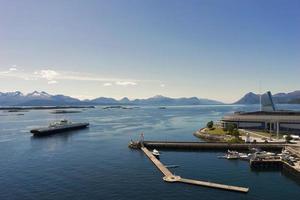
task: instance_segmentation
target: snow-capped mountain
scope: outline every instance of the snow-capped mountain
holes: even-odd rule
[[[26,95],[27,97],[38,98],[51,98],[51,95],[43,91],[41,92],[35,91],[31,93],[29,93]]]
[[[126,97],[120,100],[117,100],[113,98],[101,97],[90,100],[81,101],[78,99],[63,95],[52,95],[46,92],[42,91],[40,92],[36,91],[26,94],[26,95],[18,91],[14,92],[5,92],[7,93],[0,92],[0,106],[50,106],[73,105],[195,105],[218,104],[223,104],[217,101],[206,99],[200,99],[196,97],[186,98],[172,98],[159,95],[152,97],[144,99],[139,99],[131,100]]]
[[[17,91],[15,92],[5,92],[7,93],[0,92],[0,106],[45,106],[52,105],[50,106],[57,105],[68,105],[81,104],[81,100],[62,95],[51,95],[43,91],[41,92],[35,91],[31,93],[26,94],[26,95],[21,92]]]

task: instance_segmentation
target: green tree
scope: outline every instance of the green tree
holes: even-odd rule
[[[214,124],[213,121],[209,121],[206,126],[208,127],[206,128],[212,129]]]
[[[236,129],[236,125],[232,123],[230,123],[226,125],[226,128],[229,134],[232,135],[234,134],[234,130]]]
[[[239,130],[236,128],[234,128],[232,134],[234,137],[238,138],[240,135]]]

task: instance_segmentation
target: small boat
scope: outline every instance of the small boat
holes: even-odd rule
[[[160,154],[158,150],[154,149],[152,152],[153,155],[156,156],[160,156]]]
[[[272,152],[266,152],[266,155],[269,156],[275,156],[276,154]]]
[[[261,149],[257,148],[250,148],[250,150],[249,148],[250,152],[254,153],[257,152],[261,152]]]
[[[268,157],[269,156],[275,156],[276,154],[272,152],[262,151],[258,153],[262,156]]]
[[[232,154],[228,154],[226,157],[226,159],[230,160],[237,159],[240,157],[237,155]]]
[[[239,157],[239,153],[236,151],[232,151],[228,150],[226,157],[226,158],[230,160],[231,159],[238,159]]]
[[[56,114],[60,114],[75,113],[79,113],[82,111],[78,110],[55,110],[49,113]]]
[[[276,154],[272,152],[260,151],[262,152],[257,152],[253,154],[253,158],[266,159],[275,158],[276,156]],[[281,155],[277,155],[277,157],[282,156],[283,156],[282,153]]]
[[[251,155],[250,153],[250,155],[246,153],[239,153],[239,158],[243,160],[249,160],[249,159]]]
[[[249,160],[251,158],[252,154],[248,153],[250,154],[244,153],[240,153],[236,151],[232,151],[228,150],[228,152],[223,156],[218,156],[218,158],[222,158],[230,160],[233,159]]]

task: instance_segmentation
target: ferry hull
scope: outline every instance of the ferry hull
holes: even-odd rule
[[[64,132],[70,131],[74,130],[87,128],[89,125],[89,123],[78,123],[76,124],[68,125],[60,127],[50,128],[46,128],[32,129],[30,132],[35,136],[42,136],[54,134]]]

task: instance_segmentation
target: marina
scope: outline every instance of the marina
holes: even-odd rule
[[[134,149],[141,149],[154,164],[164,175],[163,180],[170,182],[179,182],[222,189],[244,192],[248,192],[248,188],[225,185],[202,181],[180,178],[182,177],[173,175],[159,160],[160,152],[156,149],[151,153],[147,148],[156,148],[182,150],[222,150],[227,147],[227,153],[223,156],[219,156],[219,158],[224,158],[228,160],[236,160],[238,159],[248,161],[251,169],[262,169],[279,168],[284,170],[289,173],[293,173],[298,177],[300,177],[300,161],[299,152],[294,148],[298,148],[298,146],[290,146],[287,144],[280,144],[282,143],[274,144],[265,143],[255,144],[223,144],[219,143],[195,142],[177,142],[155,141],[144,141],[131,141],[128,146]],[[260,150],[265,149],[276,151],[280,150],[283,153],[275,153]],[[240,150],[255,151],[252,153],[241,153],[235,150]]]
[[[249,188],[241,187],[234,186],[221,184],[204,181],[189,179],[183,178],[177,175],[173,175],[173,173],[166,167],[145,147],[141,147],[141,149],[145,154],[161,172],[164,176],[163,179],[164,181],[173,183],[176,182],[184,183],[194,185],[202,186],[207,187],[232,191],[246,193],[249,191]]]

